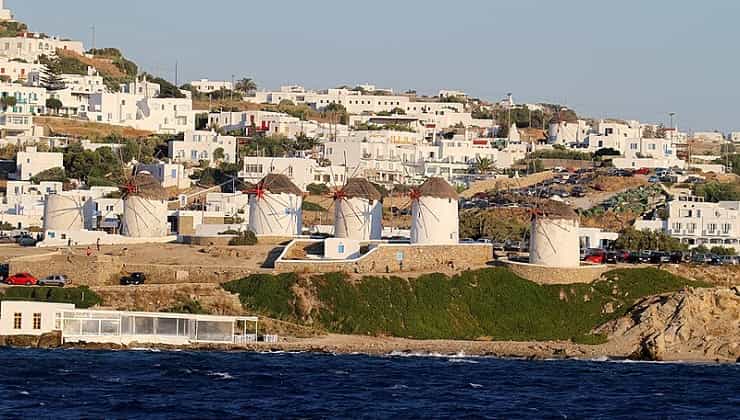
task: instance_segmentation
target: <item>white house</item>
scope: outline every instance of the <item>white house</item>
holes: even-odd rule
[[[0,38],[0,55],[9,59],[21,59],[30,62],[35,62],[43,55],[55,55],[57,50],[69,50],[81,55],[85,54],[82,42],[61,39],[57,37],[49,37],[43,34],[35,33],[26,33],[21,36]]]
[[[192,100],[188,98],[157,98],[139,94],[119,92],[113,93],[102,92],[90,95],[90,100],[86,117],[92,121],[132,127],[137,129],[169,134],[175,134],[193,129],[195,125],[195,113],[192,108]]]
[[[40,114],[44,113],[47,96],[48,98],[46,89],[39,87],[33,87],[15,83],[0,83],[0,97],[14,97],[16,102],[12,107],[8,107],[4,112],[18,114]]]
[[[41,302],[15,301],[7,300],[0,302],[0,335],[7,336],[22,335],[35,336],[39,336],[59,329],[58,320],[62,312],[67,311],[72,312],[76,309],[74,304]]]
[[[182,164],[162,162],[150,164],[141,164],[137,166],[137,171],[148,171],[153,177],[159,181],[164,188],[188,189],[191,185],[191,181],[185,172],[185,170]]]
[[[56,152],[38,152],[36,148],[28,146],[23,152],[17,152],[16,164],[17,168],[16,175],[16,179],[25,181],[29,180],[35,175],[46,170],[54,168],[63,168],[63,154]]]
[[[28,81],[29,77],[32,73],[40,73],[44,66],[40,64],[12,60],[5,57],[0,57],[0,79],[5,79],[10,82],[21,81]]]
[[[197,91],[203,93],[210,93],[221,90],[234,90],[234,84],[229,81],[213,81],[206,79],[199,79],[201,80],[191,81],[190,84]]]
[[[237,141],[235,137],[231,136],[223,136],[211,131],[186,131],[182,140],[171,140],[168,144],[168,156],[175,161],[181,163],[185,162],[196,163],[203,160],[213,163],[217,160],[214,156],[219,149],[223,156],[220,160],[229,163],[236,163],[237,157],[236,149],[237,145]]]
[[[716,203],[705,202],[702,198],[685,195],[667,203],[668,217],[666,225],[668,234],[679,239],[683,242],[692,246],[705,245],[709,247],[717,246],[732,247],[740,251],[740,201],[728,201]]]

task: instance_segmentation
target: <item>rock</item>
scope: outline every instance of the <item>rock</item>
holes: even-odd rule
[[[688,289],[666,296],[658,296],[645,299],[637,304],[631,312],[621,319],[609,322],[595,331],[609,336],[610,344],[621,347],[625,353],[633,353],[635,357],[653,360],[706,360],[735,361],[740,355],[740,295],[730,288],[716,288],[712,289]],[[609,305],[605,305],[603,311],[607,311]]]
[[[37,343],[37,347],[43,349],[59,348],[62,344],[62,336],[60,331],[54,331],[56,332],[47,333],[40,336]]]

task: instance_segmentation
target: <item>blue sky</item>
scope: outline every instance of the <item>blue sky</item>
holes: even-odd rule
[[[676,112],[680,127],[687,130],[739,130],[740,75],[740,26],[735,22],[740,15],[740,0],[611,0],[456,0],[376,0],[372,1],[306,0],[259,1],[243,0],[6,0],[6,5],[33,30],[79,39],[89,47],[93,23],[97,29],[97,47],[119,47],[146,70],[174,80],[174,62],[179,61],[179,83],[199,78],[230,79],[231,75],[253,77],[261,87],[276,88],[282,84],[296,83],[315,88],[368,82],[398,90],[414,89],[426,93],[435,93],[441,88],[462,89],[474,96],[496,100],[511,91],[518,102],[543,101],[569,104],[584,116],[630,118],[667,124],[667,112]]]

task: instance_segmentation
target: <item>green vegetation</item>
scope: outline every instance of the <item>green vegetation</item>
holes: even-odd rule
[[[424,339],[479,339],[524,341],[533,340],[572,340],[580,342],[599,342],[604,338],[590,335],[591,330],[607,321],[626,314],[637,300],[650,295],[676,291],[686,286],[703,287],[703,283],[693,282],[653,268],[617,270],[607,273],[603,279],[589,285],[539,285],[520,278],[504,268],[467,271],[449,278],[440,274],[425,275],[415,279],[368,277],[350,283],[342,273],[302,278],[293,273],[275,276],[257,275],[224,284],[226,290],[238,294],[245,309],[294,323],[311,323],[332,332],[348,334],[383,335]]]
[[[168,309],[164,309],[162,312],[172,313],[197,314],[209,314],[209,312],[204,309],[199,301],[194,299],[186,298],[181,298],[175,305]]]
[[[2,107],[3,111],[5,111],[9,108],[10,108],[14,107],[17,103],[17,99],[13,96],[2,96],[2,98],[0,98],[0,104]]]
[[[14,21],[6,21],[4,22],[0,22],[0,37],[14,37],[19,36],[28,31],[28,27],[25,23]]]
[[[45,66],[40,77],[41,86],[50,91],[60,90],[65,88],[65,84],[61,76],[63,73],[86,74],[84,72],[80,73],[78,67],[72,65],[59,56],[49,57],[44,55],[39,58],[39,62]],[[85,71],[87,67],[85,66]]]
[[[255,137],[249,140],[244,146],[240,147],[240,156],[261,156],[274,157],[295,156],[298,152],[312,149],[320,143],[316,139],[300,134],[293,140],[282,135],[260,136]]]
[[[356,123],[353,128],[356,130],[377,131],[384,130],[389,130],[407,132],[415,132],[414,128],[401,124],[385,124],[381,125],[368,123]]]
[[[71,303],[80,308],[88,308],[100,304],[102,301],[100,297],[86,286],[81,286],[72,288],[44,287],[10,287],[0,292],[0,301],[5,300],[19,300],[60,303]]]
[[[181,92],[179,88],[170,82],[163,78],[146,73],[143,73],[142,76],[146,77],[148,82],[155,83],[160,85],[160,89],[159,98],[185,98],[185,94]]]
[[[713,181],[705,184],[696,184],[693,188],[693,194],[699,197],[703,197],[708,202],[731,201],[736,201],[740,200],[740,185],[736,183],[722,183]]]
[[[58,114],[61,109],[62,109],[63,105],[61,101],[59,99],[55,98],[48,98],[45,103],[46,108],[53,111]]]
[[[48,181],[53,182],[65,182],[67,179],[66,174],[64,168],[57,167],[42,171],[32,177],[31,181],[36,184],[40,182]]]
[[[608,211],[612,211],[616,213],[626,213],[630,212],[638,215],[643,214],[651,209],[664,198],[664,192],[659,185],[654,184],[647,186],[642,186],[622,192],[592,208],[581,212],[581,216],[590,217],[602,215]]]
[[[228,245],[233,246],[252,246],[257,244],[258,240],[254,232],[248,230],[239,233],[237,237],[233,238],[229,241]]]
[[[303,201],[302,204],[302,210],[305,211],[324,212],[327,210],[320,205],[312,202],[307,201]]]
[[[312,195],[325,195],[329,193],[330,191],[328,187],[324,184],[312,183],[306,186],[307,191]]]
[[[621,232],[617,240],[614,245],[616,249],[635,250],[677,251],[684,251],[688,249],[687,245],[681,243],[679,239],[670,236],[664,232],[658,232],[646,230],[637,230],[631,227]]]
[[[256,90],[258,86],[255,81],[251,78],[242,78],[235,83],[234,89],[240,92],[247,93]]]
[[[487,238],[497,242],[502,242],[508,240],[518,241],[522,240],[527,236],[530,229],[530,224],[526,216],[518,215],[513,212],[509,214],[503,211],[484,209],[470,209],[462,211],[460,218],[460,236],[464,238],[471,238],[476,239],[483,238]]]
[[[541,159],[556,159],[579,160],[593,160],[594,156],[590,153],[571,150],[565,148],[559,145],[554,145],[552,150],[539,150],[530,154],[530,158]]]

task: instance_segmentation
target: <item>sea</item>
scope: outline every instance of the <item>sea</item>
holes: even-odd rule
[[[740,418],[740,364],[653,363],[603,360],[525,360],[459,356],[391,354],[383,357],[305,353],[278,353],[158,351],[147,349],[131,351],[36,350],[4,349],[0,351],[0,418],[128,418],[132,419],[331,418],[353,419],[366,418],[607,418]]]

